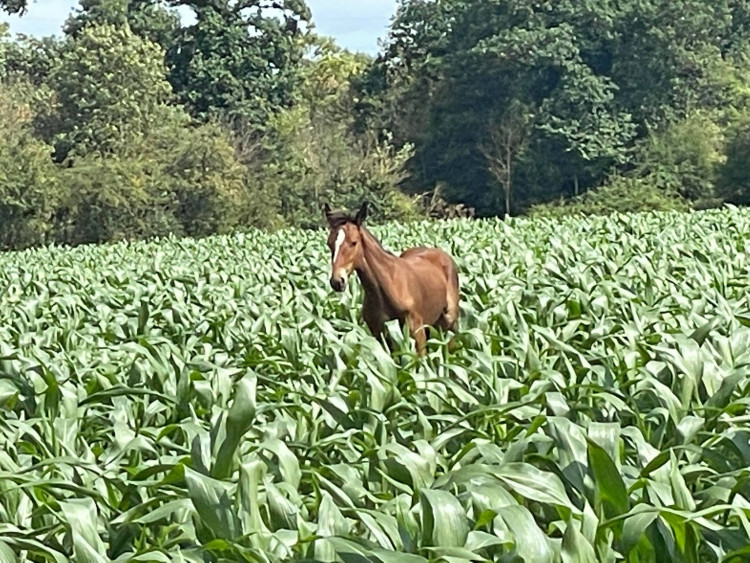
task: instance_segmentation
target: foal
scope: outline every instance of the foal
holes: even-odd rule
[[[330,230],[327,243],[332,254],[332,273],[330,284],[335,291],[342,292],[352,271],[356,271],[365,292],[362,315],[372,334],[377,338],[384,336],[385,323],[398,318],[402,328],[406,322],[415,341],[418,354],[424,356],[426,349],[426,324],[456,333],[458,329],[459,305],[459,282],[456,264],[450,256],[440,249],[421,247],[409,248],[398,257],[385,249],[363,225],[367,215],[368,203],[364,202],[354,217],[341,212],[332,212],[329,205],[325,204],[325,214]]]

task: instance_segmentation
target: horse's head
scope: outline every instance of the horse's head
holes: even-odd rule
[[[330,206],[326,203],[324,209],[329,228],[329,234],[327,242],[332,256],[332,272],[330,280],[331,287],[336,291],[340,292],[345,289],[348,276],[361,262],[363,255],[360,228],[366,219],[368,207],[366,200],[354,216],[344,213],[331,211]]]

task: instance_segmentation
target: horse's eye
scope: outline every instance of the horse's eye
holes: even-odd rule
[[[357,242],[358,241],[352,241],[351,244],[352,247],[356,246]]]

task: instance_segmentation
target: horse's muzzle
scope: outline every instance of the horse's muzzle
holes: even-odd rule
[[[344,291],[346,284],[346,279],[342,277],[333,276],[330,280],[330,284],[333,289],[338,292]]]

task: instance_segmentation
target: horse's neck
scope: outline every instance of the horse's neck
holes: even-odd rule
[[[380,301],[391,305],[395,305],[394,297],[391,290],[392,272],[397,257],[383,249],[370,233],[362,229],[363,254],[364,258],[362,266],[357,269],[358,276],[366,293],[377,295]]]

